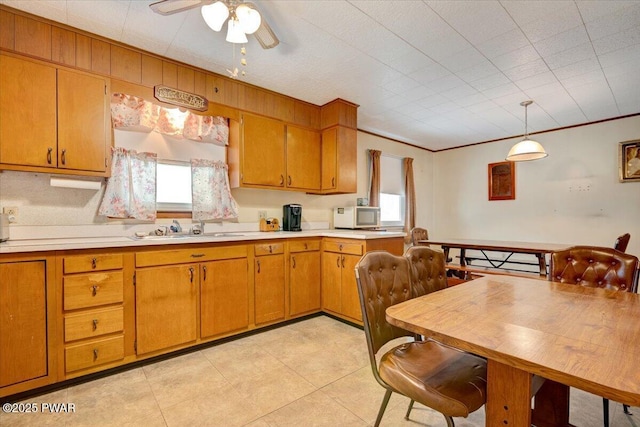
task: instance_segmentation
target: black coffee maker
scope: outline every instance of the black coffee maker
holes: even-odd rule
[[[299,204],[289,204],[283,206],[283,231],[301,231],[301,224],[302,206]]]

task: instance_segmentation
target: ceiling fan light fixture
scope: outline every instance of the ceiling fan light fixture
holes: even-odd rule
[[[217,32],[221,30],[222,26],[229,16],[229,10],[225,4],[221,1],[218,1],[212,4],[202,6],[201,11],[204,20],[207,25],[213,30]]]
[[[527,107],[534,102],[530,100],[519,103],[520,105],[525,107],[525,128],[524,139],[512,147],[505,160],[512,161],[528,161],[540,159],[547,157],[548,155],[542,145],[536,141],[529,139],[528,134],[528,126]]]
[[[279,40],[273,31],[267,23],[267,22],[263,20],[259,28],[253,35],[260,44],[263,49],[270,49],[275,47],[279,44]]]
[[[242,4],[238,5],[235,11],[237,17],[240,23],[241,28],[245,34],[252,34],[260,27],[261,21],[261,16],[259,12],[255,9],[246,4]]]
[[[231,43],[236,43],[240,44],[249,42],[246,36],[241,27],[237,18],[234,17],[228,20],[228,29],[227,33],[226,40]]]

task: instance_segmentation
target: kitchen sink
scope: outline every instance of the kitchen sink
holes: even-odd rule
[[[187,239],[192,237],[196,237],[195,235],[183,234],[172,234],[168,235],[156,235],[134,236],[128,237],[133,240],[166,240],[183,239]]]
[[[231,237],[240,236],[244,236],[246,235],[242,233],[230,232],[215,232],[213,233],[206,233],[198,235],[195,235],[195,237],[201,236],[202,237]]]

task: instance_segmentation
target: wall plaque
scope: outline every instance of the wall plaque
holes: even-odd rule
[[[154,86],[154,94],[155,98],[163,102],[187,108],[198,111],[208,111],[208,101],[205,97],[195,94],[164,86],[159,86]]]

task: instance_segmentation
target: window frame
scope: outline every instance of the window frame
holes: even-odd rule
[[[180,217],[189,218],[192,216],[192,203],[156,202],[157,217],[164,218]],[[166,159],[157,159],[156,182],[156,193],[158,193],[159,183],[158,175],[159,171],[159,165],[166,165],[188,167],[190,172],[191,166],[190,162]],[[190,181],[189,194],[191,194],[191,181]]]

